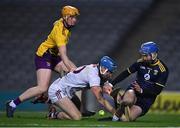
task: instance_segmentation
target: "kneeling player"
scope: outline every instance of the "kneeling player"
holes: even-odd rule
[[[54,104],[59,107],[62,111],[63,112],[56,113],[56,117],[60,119],[65,119],[80,120],[81,118],[81,113],[70,99],[72,98],[76,91],[80,90],[87,87],[90,87],[98,102],[102,104],[111,114],[115,114],[115,109],[110,105],[108,101],[103,98],[102,93],[101,84],[103,81],[107,81],[111,76],[113,72],[117,67],[114,61],[110,58],[106,56],[105,56],[100,60],[99,64],[97,64],[85,65],[78,68],[74,71],[69,73],[63,77],[58,79],[52,83],[50,87],[49,88],[48,93],[49,97],[53,104]]]

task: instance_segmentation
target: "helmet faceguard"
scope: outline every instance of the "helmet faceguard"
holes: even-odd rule
[[[117,66],[117,65],[114,60],[107,56],[103,56],[105,57],[102,57],[99,63],[99,69],[101,76],[105,78],[108,78],[113,75],[111,74],[116,70]]]

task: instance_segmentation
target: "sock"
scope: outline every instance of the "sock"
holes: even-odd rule
[[[11,101],[10,104],[10,106],[14,107],[15,105],[15,107],[21,103],[20,99],[18,98],[20,97],[16,98],[16,99]]]
[[[59,112],[56,112],[55,114],[55,118],[58,119],[58,116]]]
[[[8,104],[12,107],[15,108],[16,108],[16,105],[13,100]]]
[[[114,114],[112,118],[112,121],[118,121],[119,119],[119,117],[118,117]]]

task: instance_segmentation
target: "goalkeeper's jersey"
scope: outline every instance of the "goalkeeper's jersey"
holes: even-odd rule
[[[42,43],[39,47],[36,53],[39,56],[43,56],[43,55],[47,50],[51,51],[49,52],[56,55],[58,54],[58,47],[65,45],[69,42],[68,41],[70,34],[70,30],[66,28],[65,27],[63,23],[63,19],[62,18],[58,20],[54,23],[54,26],[52,30],[48,36],[48,38],[43,42]]]

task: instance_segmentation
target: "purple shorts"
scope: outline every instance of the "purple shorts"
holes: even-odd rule
[[[49,69],[54,70],[55,66],[60,62],[61,62],[61,60],[60,56],[55,56],[51,54],[48,52],[47,52],[41,57],[40,57],[36,55],[35,56],[35,62],[36,70],[41,69]]]

